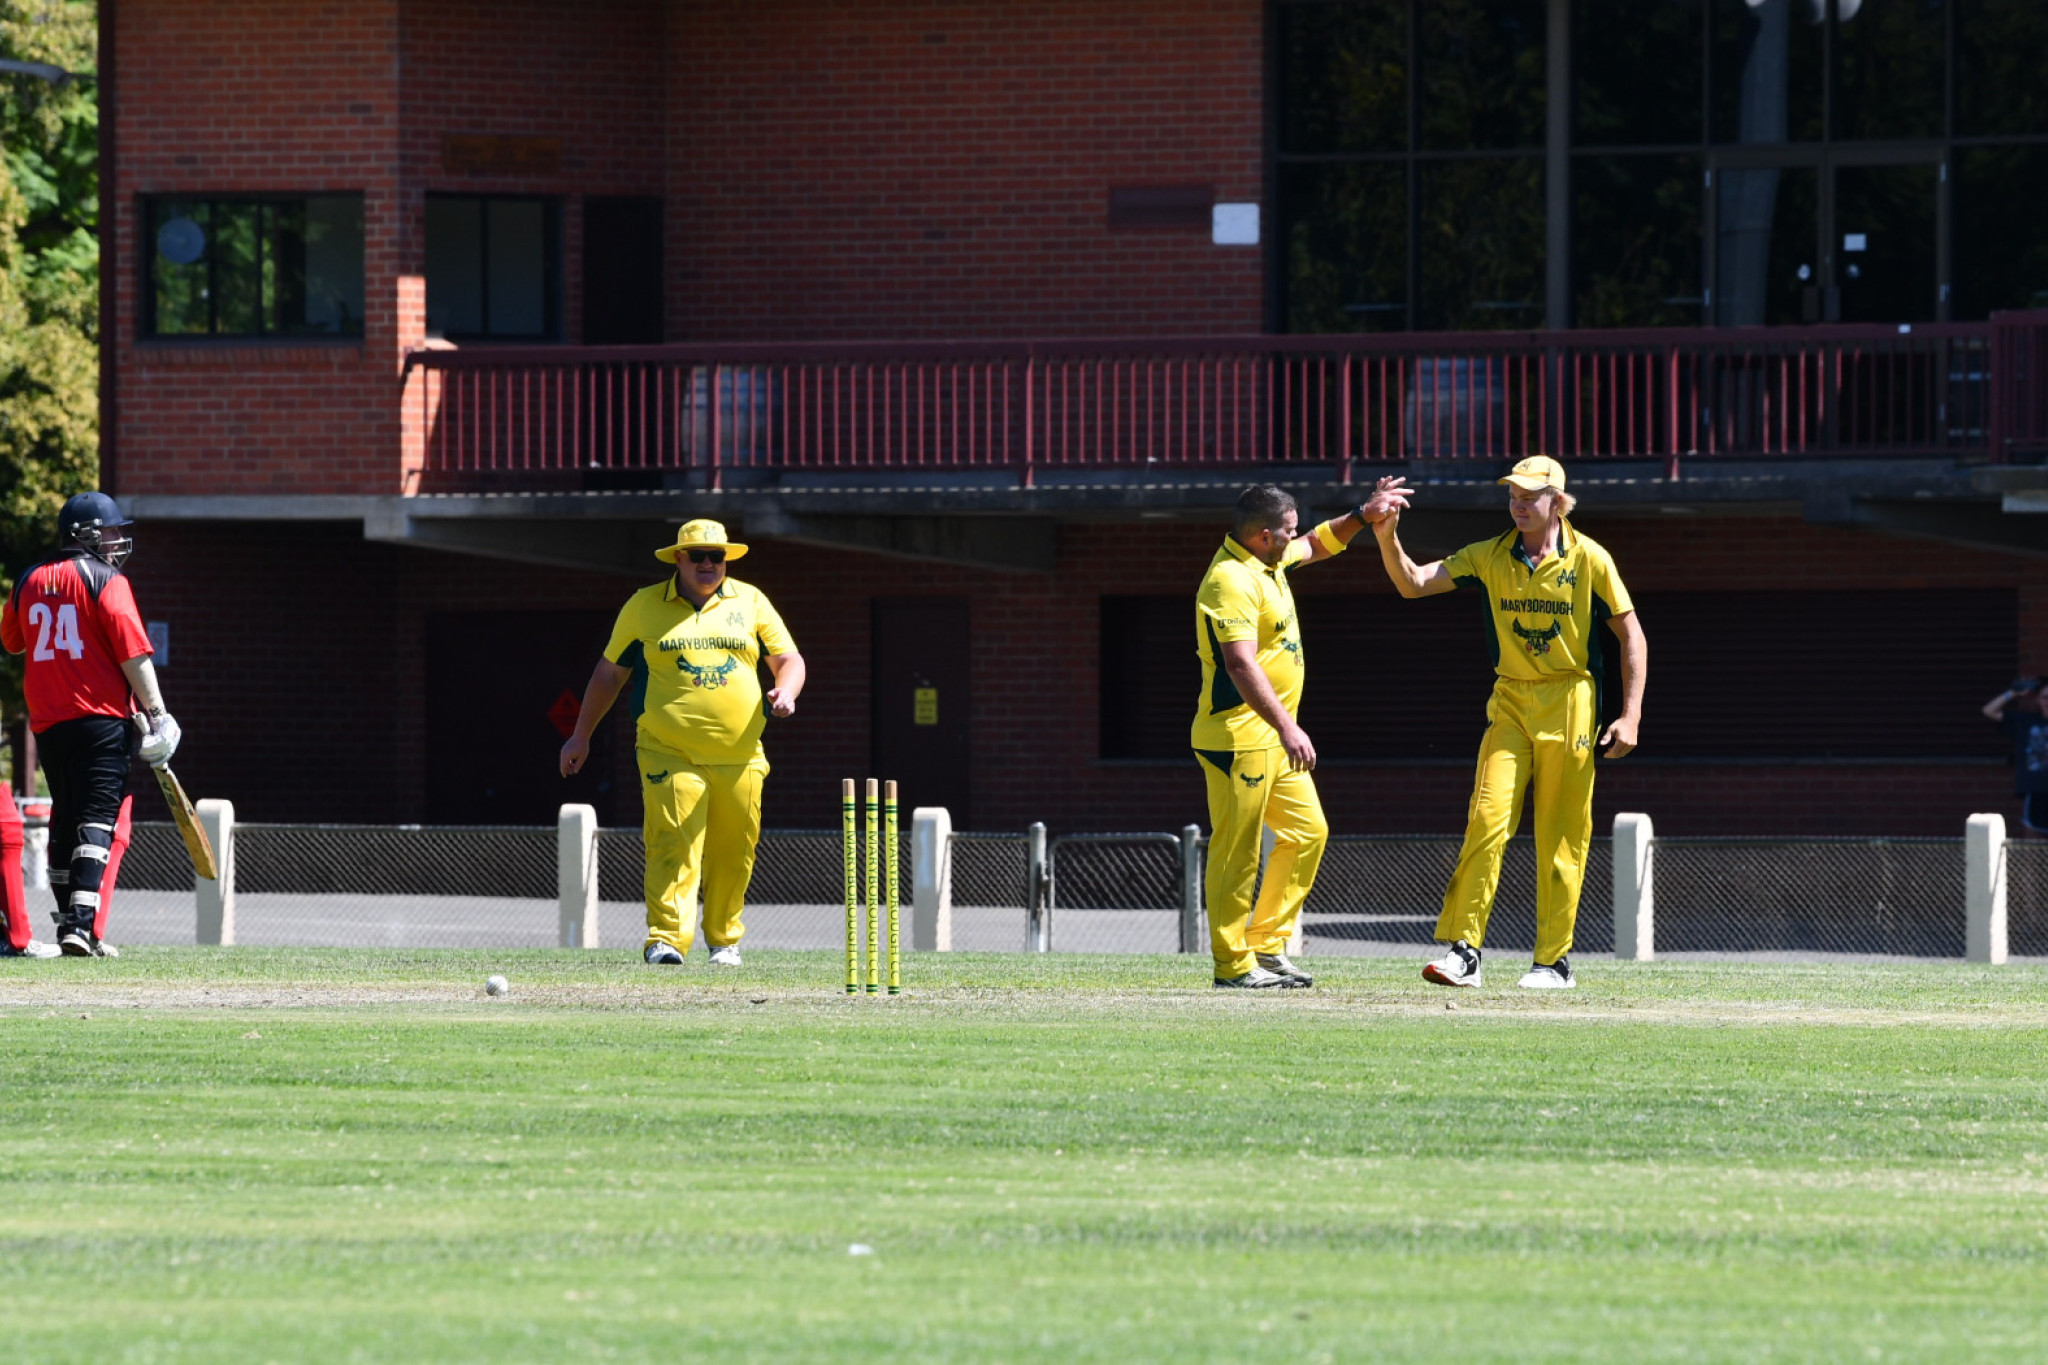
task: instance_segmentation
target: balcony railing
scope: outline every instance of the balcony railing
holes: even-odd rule
[[[1874,457],[1931,454],[1999,459],[2048,447],[2048,313],[2000,315],[1993,323],[1752,329],[877,344],[771,344],[424,350],[408,357],[406,400],[424,438],[419,489],[653,487],[682,474],[716,487],[732,471],[1000,471],[1028,487],[1043,472],[1092,468],[1316,467],[1347,483],[1365,466],[1548,453],[1575,460],[1658,460],[1674,475],[1685,459]]]

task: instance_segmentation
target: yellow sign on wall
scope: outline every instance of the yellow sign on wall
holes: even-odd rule
[[[920,726],[936,726],[938,722],[938,689],[931,687],[914,688],[914,724]]]

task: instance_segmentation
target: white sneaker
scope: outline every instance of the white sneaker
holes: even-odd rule
[[[1214,987],[1226,989],[1291,989],[1303,987],[1308,984],[1255,965],[1251,970],[1236,977],[1214,977]]]
[[[1482,983],[1481,952],[1462,939],[1451,943],[1444,957],[1426,964],[1422,973],[1425,980],[1441,985],[1455,987],[1479,987]]]
[[[742,965],[741,951],[737,944],[730,944],[714,948],[709,955],[709,964],[725,967],[738,967]]]
[[[652,965],[674,966],[683,964],[684,959],[683,954],[672,945],[657,941],[647,945],[643,954],[645,962]]]
[[[1554,964],[1536,963],[1518,982],[1519,987],[1531,989],[1575,989],[1576,982],[1569,965],[1567,957],[1561,956]]]
[[[1269,953],[1259,953],[1255,955],[1257,965],[1262,969],[1293,980],[1305,988],[1313,985],[1313,976],[1294,965],[1284,952]]]
[[[14,957],[38,959],[49,959],[61,956],[63,951],[56,945],[31,938],[25,947],[17,950],[10,943],[0,942],[0,957]]]

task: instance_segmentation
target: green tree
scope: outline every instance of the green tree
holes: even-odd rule
[[[7,174],[0,178],[0,590],[11,589],[13,574],[46,552],[54,539],[54,517],[66,496],[98,485],[98,323],[97,114],[94,68],[98,17],[92,0],[0,0],[0,57],[85,74],[54,81],[30,74],[0,73],[0,140]],[[19,660],[7,655],[0,707],[9,716],[20,714]]]

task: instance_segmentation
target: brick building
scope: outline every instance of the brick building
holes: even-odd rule
[[[740,571],[779,603],[812,667],[799,716],[770,730],[769,823],[827,825],[841,776],[888,772],[971,828],[1176,828],[1203,816],[1184,734],[1195,686],[1187,602],[1242,482],[1274,478],[1326,516],[1386,471],[1423,485],[1410,544],[1436,553],[1505,525],[1493,476],[1517,453],[1554,450],[1641,602],[1653,658],[1642,753],[1602,775],[1600,807],[1649,810],[1665,833],[1941,833],[2012,800],[1999,740],[1975,709],[2022,668],[2048,670],[2048,537],[2037,526],[2041,405],[2029,306],[2048,300],[2044,214],[2025,213],[2048,114],[1978,70],[2026,9],[1981,4],[1928,38],[1877,0],[1807,21],[1787,0],[1664,6],[1634,27],[1606,0],[1270,4],[1255,0],[514,0],[102,0],[105,480],[142,523],[131,571],[147,615],[167,626],[166,693],[187,730],[186,780],[253,819],[534,823],[565,798],[594,800],[607,824],[637,821],[627,729],[575,784],[553,776],[554,707],[580,690],[615,610],[686,517],[716,515],[756,547]],[[1328,761],[1318,780],[1338,829],[1458,830],[1487,678],[1467,601],[1398,602],[1368,551],[1300,577],[1311,672],[1304,721]],[[912,715],[916,689],[937,689],[936,724]],[[1829,76],[1816,114],[1801,63]]]

